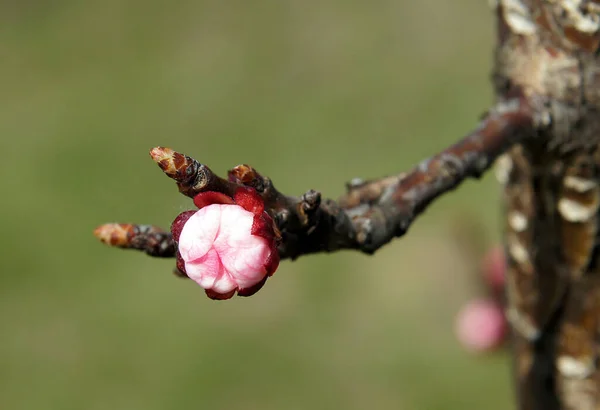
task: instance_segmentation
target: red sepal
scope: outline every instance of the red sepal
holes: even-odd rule
[[[205,292],[207,296],[211,299],[216,300],[226,300],[231,298],[235,293],[235,289],[225,294],[218,293],[212,290],[206,288]]]
[[[184,279],[189,279],[189,278],[185,273],[181,271],[177,268],[174,268],[173,271],[173,273],[176,277]]]
[[[272,218],[265,212],[264,214],[254,216],[253,223],[251,229],[251,234],[257,236],[262,237],[266,239],[270,242],[274,241],[279,242],[281,238],[280,233],[275,224]]]
[[[264,210],[264,203],[262,197],[257,193],[255,189],[248,187],[241,186],[237,189],[234,195],[235,203],[239,205],[246,210],[253,213],[255,215],[261,215]]]
[[[179,251],[177,251],[176,256],[176,269],[180,271],[183,275],[187,276],[187,273],[185,267],[185,263]]]
[[[224,194],[217,192],[211,191],[203,192],[196,195],[193,200],[195,205],[200,209],[206,206],[214,204],[235,204],[232,198]]]
[[[268,223],[266,219],[261,215],[255,215],[253,219],[253,223],[251,229],[251,233],[252,235],[261,237],[265,239],[270,242],[274,240],[274,234],[272,225]]]
[[[258,292],[264,285],[265,284],[268,277],[268,275],[266,275],[261,281],[250,287],[245,289],[239,289],[238,292],[238,296],[245,297],[251,296]]]
[[[254,215],[253,223],[250,234],[264,238],[271,246],[271,251],[264,265],[266,269],[267,276],[271,276],[275,272],[279,265],[280,259],[277,247],[281,239],[280,233],[271,217],[265,212],[260,215]]]
[[[267,274],[268,277],[272,276],[277,269],[279,265],[280,259],[276,244],[274,245],[272,250],[270,254],[265,263],[265,267]]]

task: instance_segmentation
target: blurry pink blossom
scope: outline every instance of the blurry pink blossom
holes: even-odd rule
[[[474,352],[485,352],[495,349],[503,344],[507,333],[507,323],[501,306],[492,300],[484,299],[477,299],[470,302],[464,306],[458,314],[456,322],[456,334],[459,341],[466,348]]]
[[[230,299],[236,292],[240,296],[250,296],[257,292],[278,267],[279,259],[277,244],[280,238],[279,233],[272,219],[264,210],[263,200],[253,188],[239,187],[233,198],[217,192],[206,192],[198,194],[193,200],[199,211],[188,211],[179,215],[173,223],[171,229],[174,238],[178,245],[177,267],[189,277],[205,289],[207,295],[213,299]]]
[[[456,334],[459,341],[464,347],[473,352],[483,352],[493,350],[503,345],[508,335],[508,324],[504,315],[505,297],[505,283],[506,263],[504,250],[502,246],[494,246],[486,253],[481,266],[481,271],[484,281],[483,281],[488,297],[470,301],[462,307],[456,318]]]
[[[484,259],[482,268],[486,284],[490,286],[492,291],[496,291],[504,292],[505,280],[506,263],[504,250],[502,246],[496,246],[489,250]]]

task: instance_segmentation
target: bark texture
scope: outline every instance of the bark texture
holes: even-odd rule
[[[546,119],[542,127],[538,124],[531,137],[512,147],[499,161],[501,179],[505,186],[507,273],[507,317],[512,325],[515,381],[520,409],[600,409],[600,373],[598,369],[598,345],[600,310],[600,270],[597,255],[600,153],[597,146],[600,141],[600,67],[598,56],[600,41],[600,2],[580,0],[500,0],[495,6],[498,30],[494,84],[497,97],[500,101],[517,92],[528,101],[536,101],[537,114]]]

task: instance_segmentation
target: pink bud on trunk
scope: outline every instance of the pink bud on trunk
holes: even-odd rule
[[[504,250],[502,246],[497,246],[493,248],[485,255],[482,266],[483,273],[487,284],[491,287],[491,290],[498,292],[498,291],[503,292],[505,284],[506,258]]]
[[[507,331],[507,323],[501,307],[496,303],[490,300],[484,299],[478,299],[470,302],[462,308],[457,317],[456,324],[456,331],[457,337],[460,343],[469,350],[475,352],[484,352],[492,350],[502,345],[505,339]]]

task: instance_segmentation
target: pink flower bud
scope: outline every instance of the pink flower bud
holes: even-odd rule
[[[456,326],[456,331],[457,337],[461,344],[469,350],[475,352],[484,352],[492,350],[502,345],[505,339],[507,332],[507,324],[501,307],[497,304],[490,300],[484,299],[479,299],[470,302],[462,308],[457,317]]]
[[[487,253],[484,258],[482,268],[486,283],[490,286],[493,291],[498,291],[503,292],[505,284],[505,280],[506,262],[504,250],[502,246],[496,246]]]
[[[178,243],[177,268],[204,288],[208,296],[213,299],[230,299],[236,292],[240,296],[250,296],[257,292],[278,267],[279,261],[277,246],[280,236],[272,219],[264,210],[264,204],[261,198],[253,188],[240,187],[233,198],[217,192],[207,192],[199,194],[194,198],[194,203],[200,208],[197,212],[190,211],[180,214],[172,224],[173,237]]]

